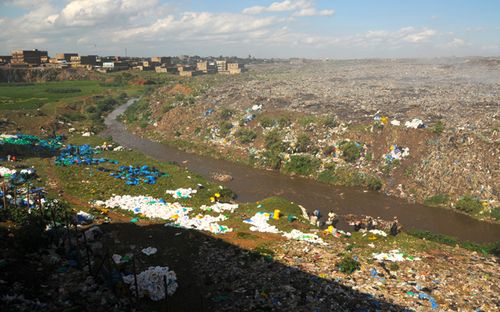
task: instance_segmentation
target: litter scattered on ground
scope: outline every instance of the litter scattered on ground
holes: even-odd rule
[[[57,136],[53,138],[43,139],[37,136],[31,135],[22,134],[10,135],[5,135],[0,135],[0,144],[26,145],[32,146],[38,148],[47,149],[51,151],[55,151],[62,147],[62,136]]]
[[[400,160],[409,156],[409,149],[410,148],[406,147],[401,148],[394,144],[390,146],[390,151],[386,154],[383,155],[383,157],[387,163],[391,163],[395,161],[396,160]]]
[[[186,215],[193,209],[185,207],[178,203],[168,203],[161,199],[157,199],[149,196],[117,195],[105,201],[96,201],[95,204],[99,206],[104,206],[108,208],[118,208],[134,212],[136,214],[141,214],[150,218],[158,218],[166,220],[175,219]]]
[[[130,165],[131,166],[120,166],[118,172],[114,172],[109,175],[115,178],[125,180],[127,185],[137,185],[141,183],[141,181],[147,184],[156,184],[157,178],[168,175],[159,171],[155,167],[150,168],[150,167],[146,165],[140,166],[135,167]]]
[[[10,169],[5,167],[1,167],[0,165],[0,177],[2,177],[6,178],[11,176],[15,174],[16,172],[16,170],[14,169]]]
[[[405,254],[396,249],[392,250],[387,253],[372,253],[373,259],[374,259],[380,262],[385,261],[397,262],[408,261],[416,261],[421,259],[417,257],[405,256]]]
[[[165,284],[164,277],[166,277],[167,293],[170,296],[174,294],[178,286],[175,271],[169,271],[169,267],[163,267],[157,266],[155,267],[150,267],[137,275],[137,280],[138,292],[140,297],[148,296],[152,301],[157,301],[165,299]],[[130,289],[134,294],[135,290],[135,283],[133,275],[128,275],[123,277],[124,282],[130,285]]]
[[[387,235],[387,233],[381,230],[375,229],[367,231],[370,233],[384,237],[388,236]]]
[[[94,219],[94,216],[81,210],[76,214],[76,220],[77,224],[84,225],[92,223]]]
[[[297,240],[302,241],[306,241],[314,244],[327,245],[327,243],[323,241],[323,239],[318,236],[318,235],[310,233],[304,233],[298,230],[294,229],[292,231],[288,233],[284,233],[283,236],[289,239]]]
[[[269,213],[261,212],[257,212],[254,216],[249,219],[244,220],[243,222],[249,224],[251,224],[250,230],[252,231],[263,232],[274,233],[278,233],[280,232],[276,227],[276,226],[271,225],[267,222],[270,218],[270,214]]]
[[[200,209],[206,211],[213,211],[218,213],[227,212],[234,213],[234,212],[239,206],[238,204],[222,203],[218,202],[210,206],[204,205],[201,206]]]
[[[191,198],[193,193],[194,194],[197,193],[197,190],[189,188],[179,188],[175,190],[167,190],[166,193],[171,195],[174,197],[172,198],[178,199],[183,198],[181,199]]]
[[[142,253],[143,253],[148,256],[152,255],[157,253],[157,248],[153,247],[148,247],[143,249],[142,248]]]
[[[120,264],[127,263],[131,260],[132,255],[131,254],[127,254],[123,256],[122,256],[118,254],[114,254],[112,255],[112,259],[116,264]]]
[[[407,128],[411,128],[415,129],[420,128],[425,128],[425,125],[422,120],[415,118],[410,121],[406,121],[405,123],[405,127]]]
[[[75,165],[94,165],[108,162],[109,163],[117,164],[118,162],[114,160],[103,158],[98,158],[93,157],[101,152],[88,145],[80,145],[82,146],[68,144],[65,148],[62,148],[59,154],[56,159],[56,165],[68,166]]]
[[[189,229],[194,229],[202,231],[207,231],[216,234],[221,234],[233,231],[232,229],[224,225],[220,225],[218,222],[224,221],[228,219],[224,215],[220,215],[216,217],[208,215],[202,215],[200,214],[191,219],[187,214],[180,217],[171,224],[167,223],[166,226],[176,226]]]

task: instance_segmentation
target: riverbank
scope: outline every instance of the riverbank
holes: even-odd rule
[[[362,102],[376,102],[378,111],[360,108],[356,102],[349,114],[349,106],[331,112],[330,106],[334,105],[312,91],[305,95],[299,82],[302,75],[309,78],[312,68],[324,72],[312,64],[296,67],[273,68],[273,78],[281,91],[276,93],[258,92],[256,85],[267,91],[266,84],[273,84],[266,72],[267,66],[258,66],[251,72],[227,81],[201,77],[183,80],[178,84],[161,87],[147,99],[143,99],[140,110],[125,116],[133,131],[156,141],[164,142],[187,150],[249,164],[258,168],[273,169],[286,174],[307,176],[333,185],[358,186],[366,189],[381,190],[383,193],[437,208],[448,208],[465,213],[481,220],[498,223],[500,214],[496,168],[497,153],[496,144],[498,138],[494,127],[491,126],[491,109],[487,105],[468,109],[482,110],[476,114],[482,120],[472,127],[455,110],[444,111],[440,117],[433,116],[426,106],[412,106],[406,111],[395,107],[397,112],[391,115],[386,107],[395,101],[407,101],[405,97],[399,99],[385,93],[380,97],[387,98],[385,102],[371,97],[364,99],[361,95],[352,95],[348,88],[343,88],[340,94],[332,95],[325,86],[329,83],[314,81],[315,91],[328,92],[329,96],[341,96],[347,92]],[[434,98],[445,101],[438,87],[419,92],[430,102]],[[300,87],[297,90],[286,89],[291,87],[284,74],[292,71],[293,79]],[[346,64],[354,70],[371,66]],[[485,92],[480,84],[467,87]],[[288,97],[285,90],[297,94],[297,98]],[[451,68],[452,74],[459,69]],[[326,68],[336,67],[330,63]],[[419,70],[426,70],[424,65]]]

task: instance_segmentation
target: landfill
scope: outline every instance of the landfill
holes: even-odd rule
[[[156,267],[150,267],[137,275],[137,285],[140,298],[147,296],[153,301],[157,301],[165,299],[165,288],[164,277],[166,277],[167,294],[170,296],[174,294],[178,286],[175,272],[166,267],[154,266]],[[123,277],[124,282],[130,285],[130,289],[133,293],[135,291],[134,276],[132,275],[128,275]]]

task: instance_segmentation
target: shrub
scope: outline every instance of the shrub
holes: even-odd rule
[[[299,119],[299,124],[303,127],[305,127],[312,123],[314,123],[316,121],[315,117],[311,116],[305,116]]]
[[[367,152],[365,158],[366,161],[372,161],[373,157],[373,154],[371,152]]]
[[[351,274],[356,271],[360,269],[360,265],[358,261],[354,259],[349,256],[345,256],[338,264],[337,262],[337,266],[340,272],[342,272],[346,274]]]
[[[306,176],[311,174],[315,172],[319,169],[320,164],[319,160],[310,156],[298,155],[293,155],[288,163],[286,163],[284,169],[286,172],[293,173]]]
[[[437,134],[441,134],[444,130],[444,124],[440,121],[439,121],[432,127],[432,131]]]
[[[275,121],[279,124],[277,125],[282,128],[287,127],[291,125],[291,121],[289,116],[281,116]]]
[[[496,207],[491,210],[491,217],[498,221],[499,219],[500,221],[500,207]]]
[[[286,145],[282,140],[282,138],[280,132],[276,129],[275,129],[271,131],[265,136],[265,145],[266,149],[275,152],[282,152],[286,151]]]
[[[276,121],[269,117],[265,116],[260,119],[260,123],[261,127],[265,128],[269,128],[273,127],[276,123]]]
[[[254,130],[243,128],[241,129],[239,129],[235,134],[236,136],[242,144],[247,144],[252,142],[256,139],[257,135]]]
[[[223,108],[220,112],[220,114],[221,118],[226,120],[230,118],[234,115],[234,110],[227,108]]]
[[[303,153],[311,151],[312,147],[312,141],[307,134],[301,134],[297,139],[296,147],[296,151],[298,152],[302,152]]]
[[[231,123],[227,121],[224,121],[220,123],[219,128],[219,132],[221,137],[226,137],[230,132],[230,131],[233,127],[232,123]]]
[[[459,198],[457,202],[455,207],[459,210],[470,214],[478,213],[482,208],[482,206],[479,200],[471,196],[466,195]]]
[[[282,158],[279,152],[278,152],[274,150],[267,150],[262,154],[263,158],[262,161],[262,165],[275,170],[279,170],[281,167],[283,159]]]
[[[168,112],[174,108],[175,108],[175,105],[169,103],[165,103],[164,105],[163,103],[162,109],[162,113],[166,113]]]
[[[340,146],[340,147],[343,152],[342,158],[346,161],[352,163],[359,159],[361,157],[362,147],[359,143],[351,141],[347,142],[343,142]]]
[[[374,176],[367,176],[365,181],[365,185],[371,190],[375,191],[379,191],[382,187],[382,181],[378,178]]]
[[[337,126],[339,124],[334,116],[327,116],[323,121],[323,126],[327,127],[328,128],[333,128]]]
[[[435,207],[441,206],[445,204],[449,201],[449,196],[445,194],[439,194],[432,196],[425,199],[424,201],[424,205],[428,206]]]

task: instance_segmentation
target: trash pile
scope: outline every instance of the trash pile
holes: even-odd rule
[[[216,203],[210,206],[204,205],[201,206],[200,209],[206,211],[213,211],[218,213],[227,212],[234,213],[234,212],[239,206],[238,204],[234,204],[217,202]]]
[[[149,247],[142,249],[141,252],[148,256],[152,255],[157,253],[157,248],[153,247]]]
[[[425,128],[425,125],[423,121],[419,119],[415,118],[410,121],[406,121],[405,123],[405,127],[408,128],[417,129],[421,128]]]
[[[138,185],[142,182],[148,184],[156,184],[158,177],[168,176],[168,174],[160,172],[155,167],[151,168],[146,165],[135,167],[130,165],[128,166],[120,166],[118,172],[114,172],[109,175],[117,179],[125,180],[127,185]]]
[[[249,219],[244,220],[243,222],[249,224],[251,224],[250,230],[253,231],[261,232],[276,233],[280,233],[276,226],[271,225],[267,222],[270,218],[270,214],[269,213],[261,212],[257,212],[256,214]]]
[[[194,229],[202,231],[207,231],[216,234],[222,234],[227,233],[232,231],[232,229],[224,225],[220,225],[218,222],[224,221],[228,219],[225,215],[220,215],[216,217],[208,215],[203,215],[199,214],[193,218],[191,218],[187,215],[184,215],[176,219],[173,223],[168,223],[164,226],[173,226],[180,227],[188,229]]]
[[[2,134],[0,137],[0,145],[4,144],[21,145],[31,146],[36,148],[40,148],[49,150],[53,152],[57,150],[62,147],[62,136],[57,136],[54,138],[43,139],[37,136],[31,135],[22,134],[10,135],[6,134]]]
[[[178,203],[167,203],[162,199],[158,199],[148,196],[117,195],[105,201],[96,201],[94,205],[100,206],[104,206],[108,208],[118,208],[134,212],[136,214],[141,214],[150,218],[158,218],[166,220],[174,220],[188,214],[193,208],[187,208]]]
[[[55,164],[60,166],[83,165],[94,165],[104,163],[109,163],[118,164],[118,161],[104,158],[95,158],[94,155],[99,154],[99,151],[86,144],[81,146],[68,144],[66,147],[61,149],[59,154],[56,158]]]
[[[327,245],[327,243],[323,241],[323,239],[318,236],[318,235],[310,233],[304,233],[298,230],[294,229],[292,231],[288,233],[284,233],[283,236],[289,239],[304,241],[315,244],[323,245]]]
[[[152,301],[157,301],[165,299],[165,292],[169,295],[173,295],[178,287],[176,275],[174,271],[169,271],[169,267],[163,267],[157,266],[155,267],[150,267],[137,275],[137,282],[138,292],[140,297],[148,296]],[[124,282],[130,285],[130,289],[134,294],[135,290],[135,283],[133,275],[128,275],[123,277]],[[166,283],[167,291],[165,291],[165,277],[166,279]]]
[[[15,169],[11,169],[1,166],[0,167],[0,177],[7,178],[9,178],[17,172]]]
[[[197,190],[196,190],[189,188],[179,188],[175,190],[167,190],[166,193],[171,195],[176,199],[185,199],[193,197],[190,195],[197,193]]]
[[[416,261],[421,260],[420,258],[416,257],[409,256],[405,256],[405,254],[396,249],[395,250],[391,250],[387,253],[372,253],[373,259],[374,259],[380,262],[383,261],[399,262],[406,261]]]
[[[400,160],[409,156],[409,148],[407,147],[402,147],[404,148],[399,147],[395,144],[394,144],[390,146],[390,151],[382,156],[386,163],[392,163],[396,160]]]

